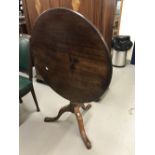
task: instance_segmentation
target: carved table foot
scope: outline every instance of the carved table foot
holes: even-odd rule
[[[70,105],[68,105],[63,107],[59,110],[59,111],[58,115],[55,117],[45,117],[44,122],[52,122],[57,121],[64,112],[71,112],[71,108]]]
[[[78,104],[70,103],[69,105],[62,107],[59,111],[58,115],[55,117],[47,117],[43,120],[46,122],[53,122],[59,119],[61,115],[65,112],[71,112],[75,114],[77,119],[80,132],[82,139],[87,148],[90,149],[91,147],[91,143],[88,138],[85,131],[83,121],[82,115],[80,111],[81,106],[84,110],[88,110],[91,106],[89,103],[86,107],[84,104]]]
[[[83,120],[82,116],[80,112],[80,106],[76,106],[75,108],[74,106],[74,112],[76,116],[78,123],[79,128],[82,139],[87,148],[90,149],[91,147],[91,143],[86,134],[84,127]]]

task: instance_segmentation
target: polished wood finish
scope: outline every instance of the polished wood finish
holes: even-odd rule
[[[87,148],[90,149],[91,149],[91,143],[86,134],[84,127],[83,119],[80,111],[80,105],[74,107],[74,112],[76,116],[79,128],[80,133],[83,141]]]
[[[23,0],[24,12],[24,13],[26,17],[26,21],[27,25],[28,33],[31,34],[32,29],[37,18],[41,13],[49,8],[50,8],[49,1],[50,0]]]
[[[83,15],[95,25],[100,31],[104,37],[106,42],[107,42],[109,49],[111,48],[112,32],[113,31],[112,29],[114,18],[114,14],[116,6],[116,0],[23,0],[24,5],[24,9],[26,17],[28,33],[31,34],[32,29],[37,18],[40,14],[49,8],[52,8],[63,7],[71,9],[80,13]]]
[[[45,121],[44,119],[45,122],[50,122],[57,121],[63,113],[68,112],[74,112],[74,108],[72,104],[69,104],[69,105],[62,107],[59,111],[57,116],[55,117],[45,117]]]
[[[78,124],[81,137],[84,143],[88,149],[91,149],[91,143],[87,136],[86,132],[85,131],[83,120],[82,115],[80,111],[81,106],[84,110],[88,110],[91,106],[89,103],[87,106],[85,104],[71,103],[69,105],[62,107],[59,111],[57,116],[55,117],[45,117],[44,121],[47,122],[53,122],[58,120],[63,113],[67,112],[71,112],[75,114]]]
[[[65,98],[73,102],[79,102],[81,103],[94,101],[98,99],[106,90],[109,85],[111,78],[112,72],[112,68],[111,61],[106,43],[99,32],[82,16],[70,10],[66,9],[50,9],[40,16],[37,21],[32,33],[31,42],[31,48],[34,58],[34,63],[36,68],[45,81],[59,94]]]
[[[45,118],[45,122],[52,122],[58,120],[64,112],[71,112],[75,114],[78,122],[80,133],[85,145],[89,149],[91,148],[91,144],[86,134],[84,127],[82,116],[79,109],[81,108],[87,110],[92,106],[90,105],[85,106],[84,103],[98,100],[102,94],[106,91],[110,83],[112,75],[112,67],[111,60],[106,42],[99,31],[83,16],[71,10],[63,8],[57,9],[50,9],[40,15],[34,26],[31,37],[30,48],[34,58],[34,64],[39,73],[43,78],[46,83],[54,90],[59,94],[70,101],[70,105],[61,108],[57,116],[52,118],[48,117]]]

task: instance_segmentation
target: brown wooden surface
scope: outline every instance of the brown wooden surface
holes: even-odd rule
[[[100,31],[104,37],[106,42],[107,42],[109,49],[111,48],[112,33],[113,29],[112,26],[113,26],[115,7],[116,9],[116,0],[23,0],[24,4],[24,9],[26,17],[28,33],[31,34],[32,29],[37,17],[44,11],[48,9],[49,8],[63,7],[68,8],[81,13],[83,15],[95,25]]]
[[[90,140],[89,140],[85,131],[83,120],[82,115],[80,111],[80,107],[81,108],[86,111],[87,109],[88,111],[91,107],[91,104],[86,104],[88,105],[83,104],[71,103],[70,104],[65,106],[60,109],[57,115],[58,116],[52,117],[45,117],[44,122],[54,122],[58,120],[61,116],[63,114],[66,112],[71,112],[75,114],[78,124],[81,137],[85,145],[88,149],[91,149],[92,146]]]
[[[75,106],[74,108],[74,112],[76,116],[78,124],[81,137],[84,143],[88,149],[91,149],[92,146],[90,141],[88,137],[87,136],[86,132],[85,131],[83,120],[82,115],[80,111],[80,107],[82,106]]]
[[[94,26],[89,23],[84,17],[79,14],[68,9],[50,9],[43,13],[38,19],[34,27],[31,38],[31,50],[33,54],[34,59],[34,63],[36,68],[47,83],[49,85],[59,94],[72,102],[76,102],[81,103],[93,101],[98,99],[105,91],[109,85],[111,78],[112,72],[112,68],[111,61],[106,43],[105,42],[100,33],[96,30]]]

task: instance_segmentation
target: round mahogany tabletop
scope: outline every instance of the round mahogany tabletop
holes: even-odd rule
[[[34,64],[39,73],[50,87],[60,95],[65,98],[72,102],[79,103],[83,103],[97,100],[105,92],[109,85],[111,80],[112,74],[112,67],[111,60],[107,45],[102,35],[85,17],[78,13],[68,9],[62,8],[57,8],[55,9],[50,9],[42,13],[37,19],[33,28],[31,36],[30,45],[31,51],[33,55],[34,60]]]

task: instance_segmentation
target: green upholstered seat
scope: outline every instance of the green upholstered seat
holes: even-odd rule
[[[24,37],[20,37],[19,42],[19,69],[23,71],[28,72],[29,66],[29,38]]]
[[[19,92],[20,96],[24,96],[27,92],[29,92],[32,86],[32,82],[27,78],[22,76],[19,76]]]
[[[32,79],[32,72],[31,59],[29,47],[29,42],[30,36],[26,35],[24,35],[19,37],[19,70],[23,72],[28,74],[29,76],[29,78],[21,76],[19,76],[19,98],[21,103],[22,101],[22,99],[21,98],[29,92],[31,92],[32,95],[36,105],[37,111],[41,111],[40,110],[35,93],[33,86]]]

